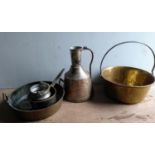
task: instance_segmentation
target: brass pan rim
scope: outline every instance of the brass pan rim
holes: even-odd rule
[[[110,67],[103,68],[101,74],[101,78],[107,81],[108,82],[109,82],[113,84],[121,87],[132,88],[143,88],[153,85],[153,84],[155,81],[155,77],[150,73],[149,72],[142,69],[136,68],[137,67],[125,66],[108,66]],[[112,81],[105,77],[103,74],[106,70],[113,69],[115,68],[121,68],[136,69],[137,71],[141,71],[147,74],[152,77],[153,81],[152,83],[144,85],[138,86],[134,85],[136,86],[131,86],[119,83]]]

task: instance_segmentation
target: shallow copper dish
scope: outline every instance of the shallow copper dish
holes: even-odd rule
[[[34,109],[32,107],[30,103],[29,102],[28,98],[29,94],[28,95],[29,89],[30,87],[39,82],[35,82],[28,84],[17,89],[9,96],[7,97],[6,95],[5,100],[8,104],[10,108],[14,110],[16,114],[20,116],[22,119],[30,121],[34,121],[44,119],[52,115],[58,111],[61,106],[64,95],[64,90],[62,86],[58,84],[55,85],[55,88],[57,92],[56,95],[56,100],[53,104],[53,102],[51,102],[50,98],[49,98],[45,100],[44,99],[44,103],[45,101],[47,106],[42,108]],[[50,82],[46,82],[50,84],[52,83]],[[20,104],[25,103],[22,105]]]
[[[100,67],[100,74],[104,82],[105,93],[110,97],[124,103],[131,104],[139,103],[140,102],[144,99],[148,92],[152,84],[154,83],[155,79],[153,75],[153,73],[155,66],[155,56],[154,52],[151,47],[150,47],[144,43],[142,43],[135,41],[126,41],[128,42],[123,42],[115,45],[106,52],[101,62]],[[148,72],[141,69],[136,68],[132,67],[124,66],[118,66],[110,67],[103,69],[102,70],[102,65],[103,61],[109,52],[114,48],[118,46],[123,44],[127,44],[128,43],[135,43],[140,44],[145,46],[152,52],[154,59],[154,65],[152,69],[152,74]]]

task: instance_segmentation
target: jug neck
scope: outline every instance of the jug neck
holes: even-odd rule
[[[76,67],[74,68],[79,67],[80,67],[81,63],[81,56],[83,48],[81,47],[75,46],[77,47],[72,47],[70,50],[71,57],[72,67]]]

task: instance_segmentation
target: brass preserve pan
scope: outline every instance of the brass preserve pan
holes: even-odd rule
[[[140,102],[144,99],[148,92],[152,84],[154,83],[155,79],[153,75],[153,73],[155,66],[155,55],[153,49],[149,46],[147,44],[135,41],[128,41],[126,42],[122,42],[115,45],[108,50],[103,57],[100,66],[100,74],[104,82],[105,93],[110,97],[124,103],[129,104],[135,104]],[[134,43],[146,46],[152,53],[154,58],[154,65],[152,69],[152,74],[148,72],[141,69],[131,67],[123,66],[107,67],[109,68],[102,69],[102,64],[105,58],[110,51],[116,47],[124,44],[128,44],[130,43]]]

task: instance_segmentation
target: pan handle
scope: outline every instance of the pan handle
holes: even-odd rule
[[[4,93],[2,93],[2,98],[4,102],[7,102],[8,100],[8,96]]]
[[[59,80],[59,84],[60,86],[62,82],[64,86],[64,81],[61,77]],[[62,85],[62,87],[63,87],[63,86]]]
[[[154,64],[151,71],[153,75],[153,73],[155,68],[155,54],[152,48],[149,46],[147,44],[136,41],[124,41],[126,42],[122,42],[115,45],[110,48],[105,54],[102,59],[100,66],[100,77],[102,73],[102,65],[105,58],[111,50],[118,46],[125,44],[132,43],[140,44],[145,46],[152,52],[154,60]]]

